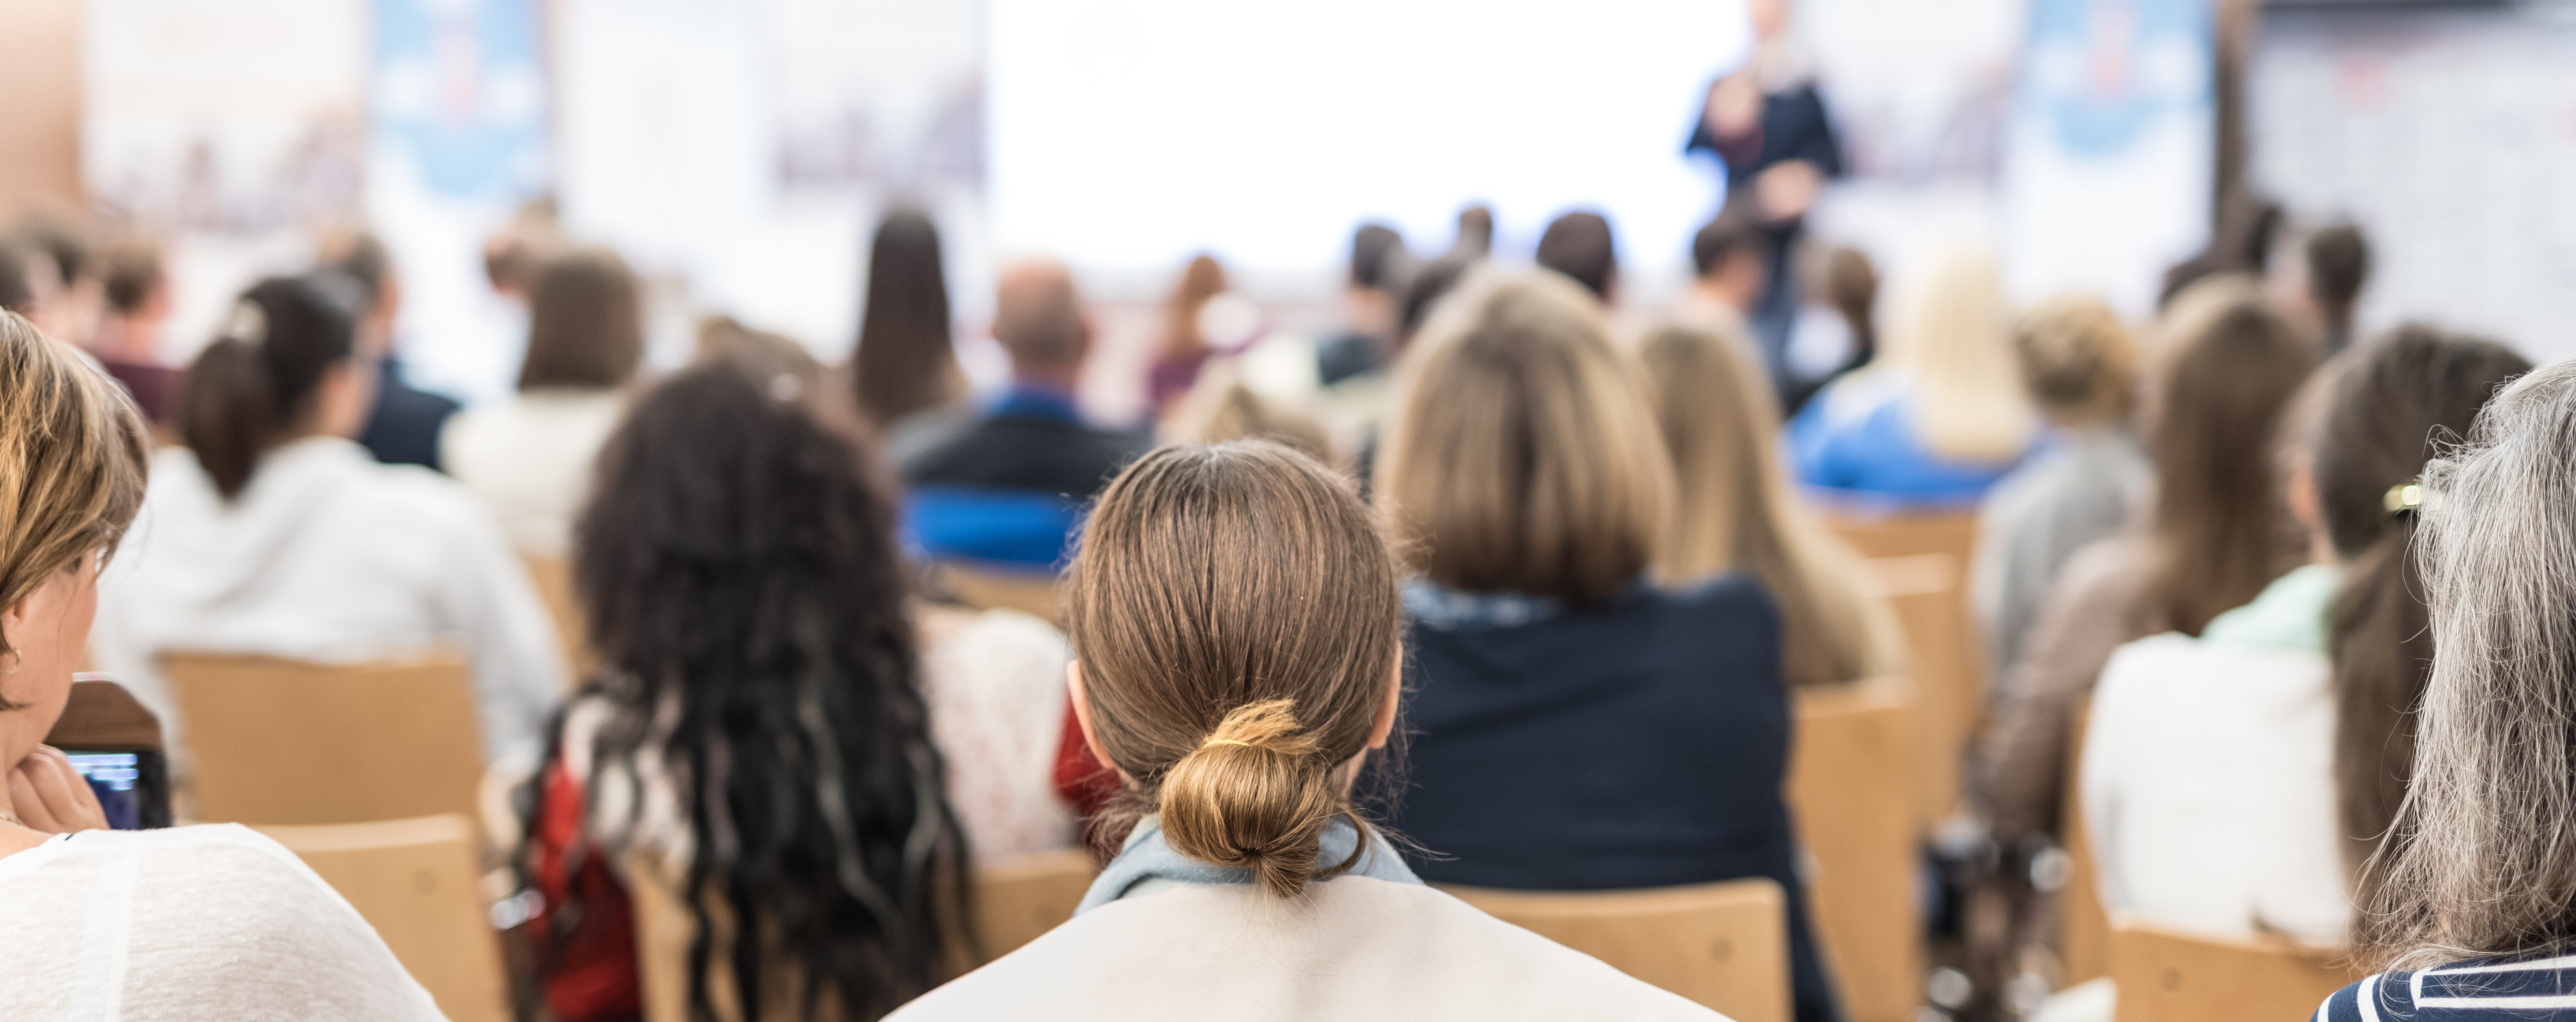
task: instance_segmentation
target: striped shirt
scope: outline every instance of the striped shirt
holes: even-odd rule
[[[2394,971],[2368,977],[2331,995],[2315,1014],[2315,1022],[2500,1022],[2504,1020],[2576,1020],[2576,954],[2524,960],[2474,960],[2417,972]]]

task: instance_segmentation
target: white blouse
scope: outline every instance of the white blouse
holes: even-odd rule
[[[972,612],[936,607],[924,609],[921,623],[922,675],[933,738],[947,765],[947,794],[978,860],[1024,855],[1068,847],[1076,840],[1077,817],[1054,788],[1054,766],[1069,705],[1065,682],[1070,649],[1063,635],[1038,618],[1012,610]]]
[[[155,711],[174,738],[184,731],[155,658],[168,651],[257,653],[325,663],[349,663],[414,655],[442,646],[460,649],[472,667],[487,760],[533,762],[566,668],[546,609],[488,512],[452,481],[424,468],[380,465],[349,440],[317,437],[292,442],[266,454],[237,500],[224,501],[191,451],[173,447],[156,456],[143,509],[100,582],[99,614],[91,639],[94,658]]]
[[[146,1019],[187,1022],[335,1019],[442,1020],[431,998],[403,968],[370,925],[290,851],[239,825],[218,824],[145,831],[85,831],[0,859],[0,899],[11,934],[5,982],[0,982],[0,1019]]]
[[[622,419],[627,403],[623,391],[552,388],[523,392],[510,401],[467,409],[450,418],[443,428],[440,451],[444,469],[493,509],[516,550],[532,555],[561,559],[569,554],[572,528],[586,502],[595,458]]]

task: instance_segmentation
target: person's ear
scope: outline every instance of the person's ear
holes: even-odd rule
[[[1402,692],[1403,670],[1403,658],[1400,650],[1389,673],[1386,694],[1371,732],[1367,749],[1384,749],[1389,742],[1399,714]]]
[[[1132,783],[1132,779],[1106,752],[1096,730],[1082,676],[1080,661],[1075,659],[1067,664],[1067,686],[1070,703],[1082,736],[1096,761],[1117,771],[1122,780]]]

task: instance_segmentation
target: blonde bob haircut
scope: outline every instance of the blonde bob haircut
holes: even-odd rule
[[[1439,306],[1407,354],[1399,376],[1397,401],[1374,477],[1376,501],[1411,570],[1452,589],[1551,597],[1579,606],[1606,602],[1636,582],[1658,559],[1673,498],[1672,471],[1635,361],[1611,342],[1596,302],[1580,286],[1554,273],[1480,273]]]
[[[16,314],[0,309],[0,608],[13,607],[55,576],[93,554],[111,554],[139,510],[145,490],[150,430],[122,389]],[[16,654],[0,636],[0,656],[15,660]],[[23,708],[0,697],[0,712]]]

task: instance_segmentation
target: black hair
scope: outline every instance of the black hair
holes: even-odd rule
[[[202,351],[187,371],[178,414],[180,435],[226,500],[237,497],[249,481],[259,458],[270,448],[287,439],[314,414],[318,388],[330,368],[348,361],[354,352],[355,326],[350,310],[311,279],[273,276],[257,283],[240,297],[217,339]]]
[[[1596,298],[1606,300],[1617,275],[1616,249],[1612,229],[1605,217],[1595,212],[1579,211],[1560,216],[1545,229],[1536,249],[1536,263],[1571,278],[1592,292]]]
[[[1396,230],[1381,223],[1372,222],[1363,225],[1356,230],[1352,239],[1348,284],[1356,288],[1392,291],[1409,256],[1402,237]]]
[[[680,890],[698,925],[688,953],[692,1016],[715,1017],[711,970],[721,954],[735,977],[736,1017],[876,1018],[941,981],[952,949],[965,944],[967,841],[944,795],[944,763],[932,740],[904,574],[894,543],[895,503],[853,427],[813,411],[810,387],[749,364],[718,357],[680,372],[645,395],[603,450],[577,531],[572,578],[601,667],[583,690],[614,708],[595,740],[593,798],[607,772],[634,771],[639,757],[656,757],[676,789],[693,848]],[[764,996],[784,994],[793,1005],[762,1004]]]
[[[858,404],[872,425],[882,427],[911,414],[953,401],[962,374],[954,353],[950,298],[944,274],[941,239],[935,221],[917,206],[897,205],[887,211],[871,242],[864,312],[852,360]]]

